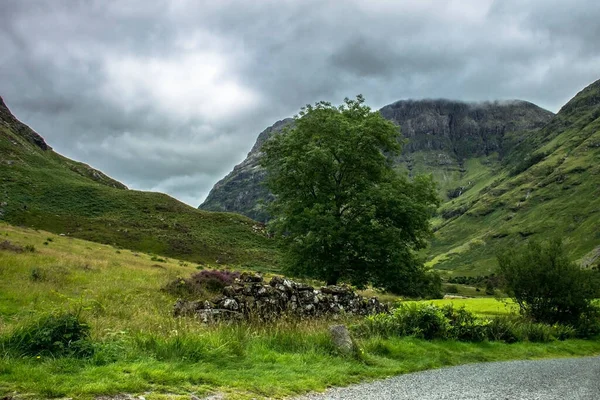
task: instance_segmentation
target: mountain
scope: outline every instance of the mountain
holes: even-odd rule
[[[380,109],[381,115],[401,126],[402,137],[408,139],[401,156],[397,161],[398,168],[405,170],[410,176],[419,173],[432,173],[439,185],[441,195],[446,198],[452,197],[492,176],[502,157],[507,152],[530,131],[543,126],[552,118],[553,114],[530,103],[522,101],[483,103],[469,103],[446,100],[407,100],[394,103]],[[247,158],[223,179],[215,185],[200,208],[206,210],[236,212],[260,221],[266,221],[268,217],[262,204],[270,198],[268,190],[263,186],[264,172],[259,164],[261,146],[268,137],[292,123],[293,119],[285,119],[276,123],[261,133]]]
[[[532,132],[513,147],[494,176],[483,185],[443,204],[440,210],[440,217],[435,221],[436,231],[430,251],[429,265],[456,273],[490,273],[494,268],[496,250],[504,246],[520,244],[525,238],[545,239],[558,236],[565,240],[572,259],[579,260],[584,266],[600,261],[600,162],[600,80],[586,87],[570,101],[542,128]]]
[[[277,252],[259,224],[245,217],[231,214],[205,212],[186,205],[162,193],[145,192],[127,189],[125,185],[86,165],[69,159],[53,151],[41,136],[16,118],[0,97],[0,219],[14,225],[20,225],[140,251],[202,263],[213,263],[244,264],[255,267],[270,267],[277,263]]]
[[[399,125],[406,142],[401,156],[396,160],[398,168],[411,176],[422,173],[431,173],[438,185],[443,202],[433,222],[435,232],[431,246],[424,254],[428,265],[450,275],[476,275],[493,273],[495,266],[495,253],[503,247],[521,244],[526,238],[543,239],[558,236],[565,240],[571,258],[587,266],[600,261],[600,133],[600,80],[580,92],[555,115],[528,102],[512,101],[481,103],[468,103],[446,100],[398,101],[379,110],[383,116]],[[245,160],[215,186],[201,208],[242,213],[261,220],[268,218],[259,202],[269,200],[269,193],[260,185],[265,175],[258,165],[261,144],[274,132],[293,121],[284,120],[265,130]]]

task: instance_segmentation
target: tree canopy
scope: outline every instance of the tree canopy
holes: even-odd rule
[[[411,180],[394,170],[392,161],[401,151],[398,127],[364,104],[364,98],[360,95],[354,100],[347,99],[338,108],[325,101],[304,107],[296,117],[293,126],[270,138],[264,145],[261,163],[267,170],[267,185],[275,197],[269,211],[273,218],[271,226],[277,236],[283,240],[289,270],[294,273],[325,280],[329,285],[343,280],[362,287],[368,283],[400,293],[420,295],[431,286],[416,252],[426,246],[430,231],[429,217],[439,203],[432,178],[420,176]]]

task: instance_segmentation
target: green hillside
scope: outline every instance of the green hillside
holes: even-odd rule
[[[600,247],[600,80],[586,88],[561,109],[557,115],[544,127],[527,135],[504,157],[501,167],[497,168],[476,186],[469,188],[459,196],[445,203],[440,210],[440,216],[436,221],[436,232],[429,254],[429,265],[441,270],[451,271],[455,274],[485,274],[493,271],[495,264],[495,252],[500,246],[517,245],[527,238],[544,239],[557,236],[565,239],[572,258],[586,265],[597,262]]]
[[[217,263],[241,265],[257,268],[271,268],[277,264],[277,253],[261,226],[248,218],[233,214],[204,212],[186,205],[164,194],[129,190],[125,186],[88,166],[68,159],[53,151],[38,134],[17,120],[0,98],[0,219],[12,224],[42,229],[61,234],[169,257],[175,257],[199,263],[213,264]]]

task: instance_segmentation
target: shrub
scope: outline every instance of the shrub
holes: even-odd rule
[[[509,249],[498,255],[499,271],[503,279],[506,291],[520,307],[521,313],[535,321],[552,324],[558,323],[576,326],[583,319],[587,319],[586,315],[593,311],[592,302],[595,292],[591,277],[592,272],[584,270],[568,259],[561,241],[555,240],[541,244],[531,240],[525,249]]]
[[[532,322],[519,317],[498,317],[491,319],[485,319],[479,318],[463,308],[455,309],[451,306],[440,308],[430,304],[413,304],[399,306],[392,314],[382,314],[370,316],[352,328],[355,334],[365,337],[378,336],[412,336],[424,339],[451,339],[470,342],[478,342],[486,340],[512,343],[521,341],[540,342],[548,342],[556,339],[563,340],[576,337],[578,333],[573,327],[558,324],[552,325]]]
[[[451,330],[450,322],[442,309],[431,304],[415,304],[405,305],[401,305],[390,314],[381,314],[367,317],[363,325],[356,326],[355,330],[358,334],[390,336],[413,336],[424,339],[449,338]]]
[[[47,280],[47,276],[46,271],[40,268],[36,267],[35,267],[31,269],[30,274],[30,280],[36,282],[46,281]]]
[[[459,293],[458,287],[455,285],[450,285],[446,287],[446,292],[449,294],[455,294]]]
[[[549,342],[555,339],[554,334],[554,330],[552,326],[545,324],[528,322],[524,321],[524,322],[516,325],[517,331],[517,335],[520,337],[520,341],[541,342]]]
[[[451,326],[443,311],[437,307],[430,305],[426,305],[421,307],[417,306],[396,310],[401,317],[402,325],[399,325],[404,332],[404,335],[408,335],[426,339],[443,338],[448,338],[451,330]]]
[[[443,308],[443,311],[451,326],[450,337],[454,338],[461,341],[466,341],[477,342],[485,340],[487,336],[486,328],[489,321],[480,319],[470,312],[463,308],[456,310],[451,305]]]
[[[497,317],[492,319],[486,328],[486,335],[488,340],[495,341],[502,341],[508,343],[515,343],[521,339],[517,331],[517,323],[510,318],[506,317]]]
[[[188,278],[177,278],[166,285],[163,290],[175,296],[186,298],[202,298],[212,294],[220,293],[225,287],[234,283],[235,279],[239,277],[240,273],[236,271],[218,270],[210,270],[202,270],[193,274]]]
[[[76,315],[69,313],[53,315],[44,316],[34,323],[17,329],[9,336],[3,340],[3,345],[9,351],[18,353],[19,355],[30,356],[47,355],[57,357],[63,356],[88,357],[93,354],[93,346],[90,340],[90,327]]]

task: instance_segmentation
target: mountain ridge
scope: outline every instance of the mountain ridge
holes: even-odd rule
[[[456,177],[449,180],[448,176],[460,175],[460,171],[464,169],[464,148],[473,147],[470,142],[474,142],[477,147],[476,156],[488,157],[502,148],[504,133],[536,129],[548,122],[553,114],[529,102],[518,100],[487,102],[467,102],[444,99],[424,99],[422,100],[400,100],[383,107],[379,110],[383,116],[401,127],[401,135],[409,140],[403,147],[403,153],[396,161],[399,167],[406,170],[408,174],[428,172],[436,172],[440,181],[456,181]],[[293,119],[289,118],[277,122],[260,133],[246,159],[239,164],[224,178],[215,184],[204,202],[198,208],[213,211],[238,212],[260,221],[266,221],[268,217],[262,203],[269,200],[270,194],[261,184],[264,179],[264,172],[259,165],[260,149],[265,140],[272,134],[293,123]],[[449,190],[453,189],[451,182],[447,182],[441,189],[444,195]],[[514,110],[521,110],[519,118],[509,119],[508,114],[515,114]],[[445,165],[442,171],[437,167]],[[492,139],[486,143],[485,138]],[[460,135],[456,134],[459,127]]]

